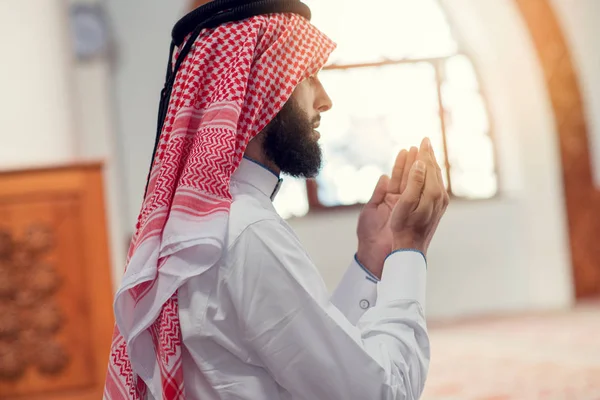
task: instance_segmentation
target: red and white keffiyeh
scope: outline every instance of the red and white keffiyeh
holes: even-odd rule
[[[249,141],[271,121],[289,98],[297,84],[321,69],[336,45],[305,19],[295,14],[269,14],[225,24],[201,33],[177,74],[165,122],[150,175],[148,188],[128,254],[126,271],[115,300],[116,325],[112,345],[104,394],[105,399],[144,399],[148,390],[156,399],[185,399],[182,366],[181,335],[178,314],[177,289],[190,277],[201,275],[217,263],[222,255],[231,201],[229,188],[230,178],[239,165]],[[191,266],[177,256],[183,253],[197,262]]]

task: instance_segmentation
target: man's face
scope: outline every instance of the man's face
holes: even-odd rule
[[[312,77],[305,80],[298,85],[291,97],[285,104],[277,115],[265,129],[265,135],[263,146],[266,156],[280,168],[281,172],[296,177],[310,178],[318,175],[322,162],[322,153],[318,141],[320,135],[316,130],[319,126],[322,112],[329,110],[332,106],[331,101],[317,77]]]

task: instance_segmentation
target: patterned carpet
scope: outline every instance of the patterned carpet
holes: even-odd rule
[[[428,381],[421,400],[600,400],[600,305],[579,307],[572,312],[524,316],[458,323],[444,326],[431,325],[430,331],[432,350],[432,359]]]

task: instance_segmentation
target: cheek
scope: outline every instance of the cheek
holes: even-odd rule
[[[298,103],[299,109],[302,113],[302,114],[307,121],[312,124],[312,122],[316,115],[316,113],[312,105],[313,105],[311,100],[306,99],[304,102]]]
[[[292,96],[300,109],[310,116],[314,115],[313,103],[314,99],[313,91],[308,81],[309,80],[303,80],[296,88]]]
[[[312,108],[312,103],[308,100],[298,100],[296,104],[297,104],[298,109],[304,117],[304,118],[308,118],[308,121],[312,121],[312,120],[315,116],[316,115],[313,107]]]

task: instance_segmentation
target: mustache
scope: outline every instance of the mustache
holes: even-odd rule
[[[319,126],[321,121],[321,117],[322,116],[318,115],[314,117],[313,117],[311,121],[311,125],[314,127]]]

